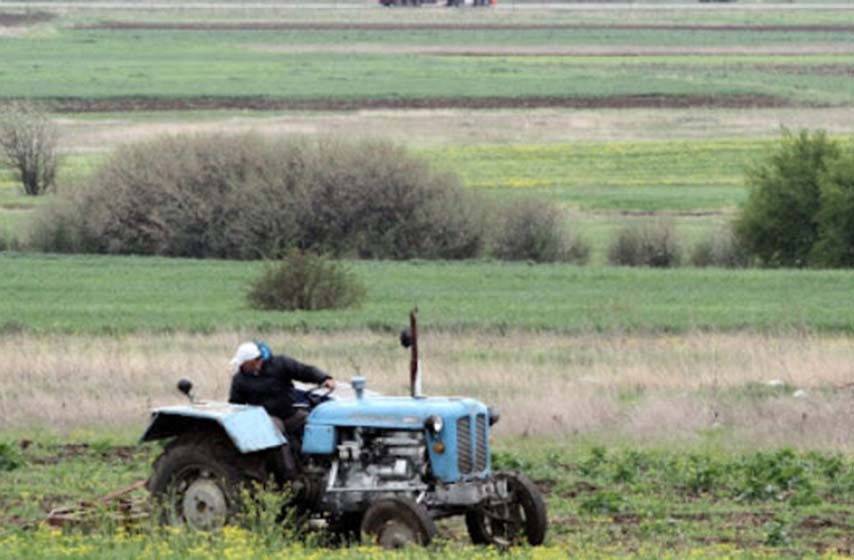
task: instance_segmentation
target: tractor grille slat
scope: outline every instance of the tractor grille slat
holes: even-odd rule
[[[457,419],[457,448],[458,456],[457,460],[460,473],[465,474],[471,474],[473,465],[472,460],[471,431],[470,417],[466,416]]]
[[[488,454],[487,447],[487,433],[486,416],[483,414],[478,414],[476,418],[476,428],[475,435],[476,439],[475,446],[475,471],[482,471],[486,469],[487,465],[487,458]]]

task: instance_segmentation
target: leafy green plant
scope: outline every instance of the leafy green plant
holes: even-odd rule
[[[594,514],[605,515],[623,512],[625,508],[625,502],[623,498],[618,492],[603,490],[594,493],[580,503],[579,508],[581,511],[589,514]]]
[[[688,459],[687,463],[684,467],[683,478],[686,487],[691,494],[696,495],[712,492],[720,485],[722,484],[724,475],[722,466],[708,456],[704,455],[691,455]]]
[[[24,459],[17,445],[13,443],[2,441],[0,441],[0,472],[14,470],[24,465],[25,463]]]
[[[247,296],[251,306],[257,309],[268,310],[313,310],[346,308],[360,305],[366,297],[366,289],[355,274],[344,266],[317,255],[297,250],[293,250],[278,264],[268,266],[261,275],[251,283]]]
[[[531,467],[531,463],[523,458],[516,454],[504,451],[495,451],[492,456],[492,465],[495,470],[513,470],[528,471]]]
[[[806,462],[791,449],[785,449],[775,452],[758,452],[745,458],[740,466],[742,477],[741,483],[737,488],[737,499],[742,501],[789,500],[795,505],[808,505],[816,500],[814,486]]]
[[[590,449],[589,456],[580,461],[579,468],[582,475],[595,477],[601,475],[608,461],[608,454],[606,448],[599,446],[595,446]]]
[[[790,531],[790,521],[787,517],[778,515],[771,520],[764,524],[764,528],[766,532],[765,546],[778,547],[787,546],[791,544]]]

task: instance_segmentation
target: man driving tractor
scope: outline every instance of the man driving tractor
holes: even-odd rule
[[[231,361],[233,373],[229,399],[230,403],[263,406],[276,426],[284,433],[297,449],[302,439],[302,432],[308,414],[305,410],[294,408],[294,380],[319,385],[331,390],[335,389],[336,383],[332,377],[314,366],[308,365],[284,355],[273,355],[265,343],[247,342],[240,345]],[[289,457],[285,457],[286,463],[293,460]]]

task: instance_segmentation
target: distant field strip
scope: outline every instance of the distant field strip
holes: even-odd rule
[[[854,33],[816,26],[824,32],[687,30],[673,26],[656,29],[526,29],[522,27],[491,29],[253,29],[124,29],[116,30],[55,28],[52,32],[0,37],[2,97],[31,97],[58,100],[60,109],[102,111],[230,108],[320,110],[432,107],[501,108],[550,107],[777,107],[789,105],[821,106],[854,104],[854,84],[849,71],[854,65]],[[667,56],[599,56],[567,55],[531,56],[530,48],[666,49]],[[439,53],[400,55],[397,45],[405,48],[446,46],[476,49],[455,56]],[[731,49],[708,57],[678,56],[681,48]],[[766,52],[789,48],[818,54],[773,57]],[[370,45],[372,52],[323,51],[329,47]],[[483,56],[484,50],[499,45],[503,48],[501,56]],[[319,48],[318,52],[300,52],[305,46]],[[512,47],[519,47],[521,56],[513,56]],[[751,49],[767,49],[753,55]]]
[[[191,23],[185,22],[103,21],[97,23],[76,26],[81,29],[134,30],[231,31],[240,30],[325,31],[336,30],[390,31],[409,30],[438,31],[473,31],[478,30],[501,31],[523,31],[594,30],[641,31],[708,31],[740,33],[745,32],[765,32],[770,33],[787,32],[816,33],[824,34],[854,31],[854,24],[815,24],[763,25],[737,24],[726,25],[710,24],[627,24],[521,23],[509,23],[473,22],[462,23],[446,22],[415,22],[409,21],[380,23],[376,22],[295,22],[287,21],[275,22],[259,21]]]
[[[513,190],[522,193],[550,196],[572,207],[586,209],[669,210],[734,208],[745,197],[744,176],[747,167],[771,146],[768,141],[727,140],[722,141],[626,142],[531,145],[499,145],[453,146],[424,150],[425,154],[439,166],[458,172],[467,186],[482,189]]]
[[[369,288],[367,303],[360,309],[332,312],[260,312],[249,309],[244,298],[247,282],[260,272],[262,263],[121,257],[97,257],[17,256],[0,254],[0,331],[20,331],[110,333],[137,331],[216,331],[228,329],[249,329],[255,332],[284,329],[336,330],[360,328],[397,330],[401,320],[412,307],[419,306],[424,321],[434,329],[541,330],[564,332],[681,331],[699,329],[776,331],[795,329],[854,333],[854,275],[849,271],[699,270],[695,269],[657,270],[496,263],[354,262],[351,267]]]

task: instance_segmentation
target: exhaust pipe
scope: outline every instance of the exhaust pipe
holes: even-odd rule
[[[410,361],[410,392],[412,398],[422,397],[422,391],[420,361],[418,354],[418,346],[417,341],[418,337],[417,324],[417,308],[410,311],[410,327],[401,333],[400,340],[403,347],[410,349],[411,356]]]

